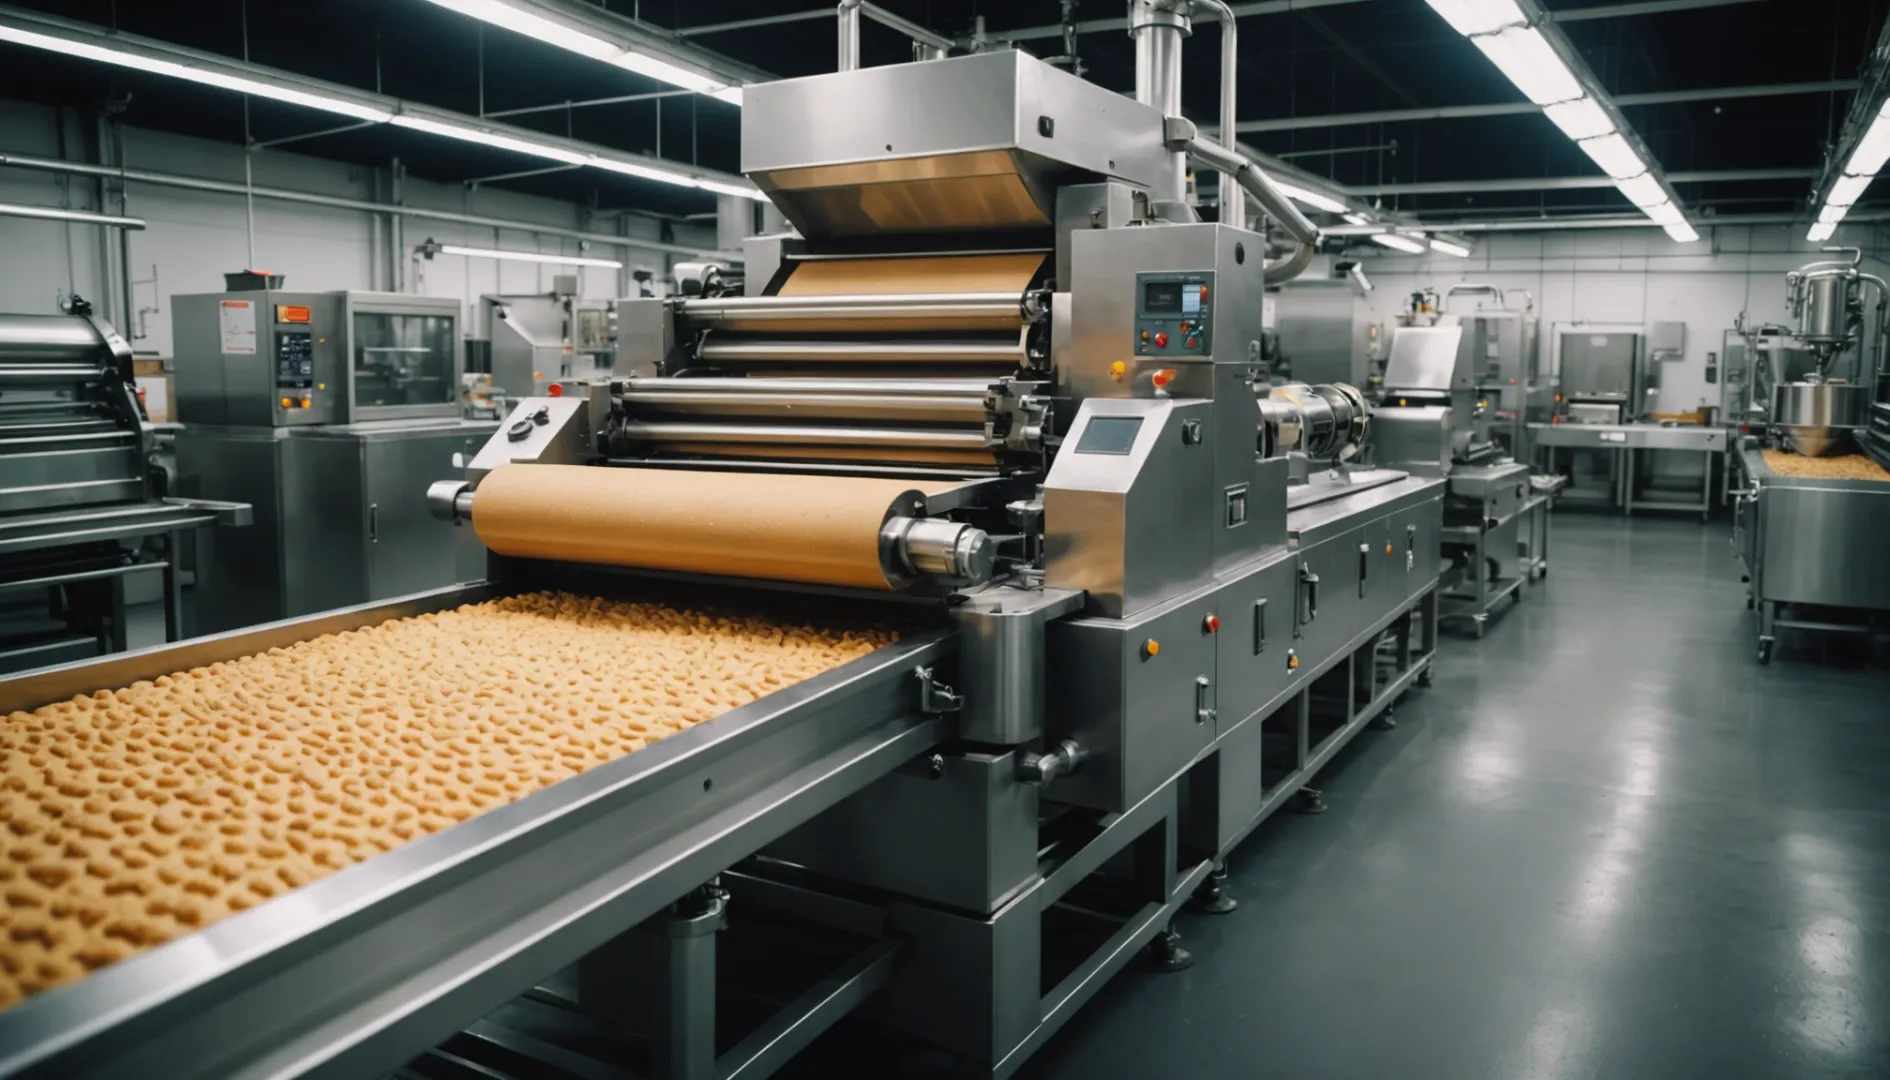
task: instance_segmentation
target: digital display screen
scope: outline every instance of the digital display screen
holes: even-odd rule
[[[1200,286],[1190,285],[1185,287],[1182,296],[1182,313],[1187,314],[1198,313],[1201,309],[1203,290]]]
[[[1100,454],[1125,455],[1129,454],[1143,421],[1141,417],[1092,417],[1078,442],[1076,452],[1082,454]]]
[[[1183,285],[1178,282],[1150,282],[1145,284],[1144,309],[1149,314],[1180,313],[1183,309]]]

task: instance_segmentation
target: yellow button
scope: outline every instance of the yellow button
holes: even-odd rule
[[[1158,655],[1160,650],[1160,644],[1158,640],[1151,638],[1146,640],[1143,644],[1142,650],[1145,657],[1154,657]]]
[[[1289,670],[1296,670],[1300,665],[1300,660],[1296,653],[1289,651],[1287,663]]]
[[[1127,366],[1124,362],[1118,361],[1112,363],[1109,369],[1109,373],[1112,380],[1119,382],[1123,381],[1126,376]]]
[[[1394,554],[1394,545],[1388,542],[1384,551],[1389,555]]]
[[[293,407],[293,400],[287,397],[281,398],[281,407],[286,409]]]

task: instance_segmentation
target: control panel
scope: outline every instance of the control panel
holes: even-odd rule
[[[1214,271],[1142,273],[1136,276],[1135,354],[1148,357],[1204,358],[1212,354],[1211,332]]]
[[[306,410],[312,406],[315,388],[314,353],[314,336],[311,330],[277,330],[275,334],[275,382],[279,408],[283,410]]]

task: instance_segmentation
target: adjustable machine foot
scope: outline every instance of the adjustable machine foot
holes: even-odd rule
[[[1329,808],[1323,797],[1323,792],[1318,789],[1304,787],[1296,795],[1296,809],[1298,813],[1310,815],[1325,813]]]
[[[1233,912],[1239,905],[1228,889],[1228,872],[1224,862],[1218,862],[1191,897],[1196,910],[1206,914],[1219,915]]]
[[[1184,970],[1193,964],[1193,956],[1180,944],[1181,938],[1171,925],[1151,940],[1147,948],[1148,963],[1153,970],[1166,973]]]

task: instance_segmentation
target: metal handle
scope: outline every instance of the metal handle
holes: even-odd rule
[[[1046,753],[1027,752],[1019,761],[1019,779],[1024,782],[1045,785],[1058,776],[1077,771],[1087,756],[1081,745],[1071,739],[1063,739],[1057,745],[1056,750]]]
[[[1196,677],[1196,720],[1197,724],[1213,722],[1217,719],[1217,705],[1212,681],[1205,675]]]
[[[1370,544],[1362,542],[1359,546],[1359,596],[1364,597],[1367,591],[1366,587],[1369,571]]]
[[[1269,601],[1265,598],[1255,600],[1253,607],[1254,619],[1253,642],[1253,652],[1256,656],[1262,654],[1266,647],[1266,612]]]
[[[1306,586],[1306,617],[1304,621],[1309,623],[1317,618],[1318,587],[1320,582],[1320,577],[1308,567],[1302,563],[1299,571],[1301,583]]]
[[[371,503],[369,509],[369,537],[370,543],[378,543],[378,504]]]

